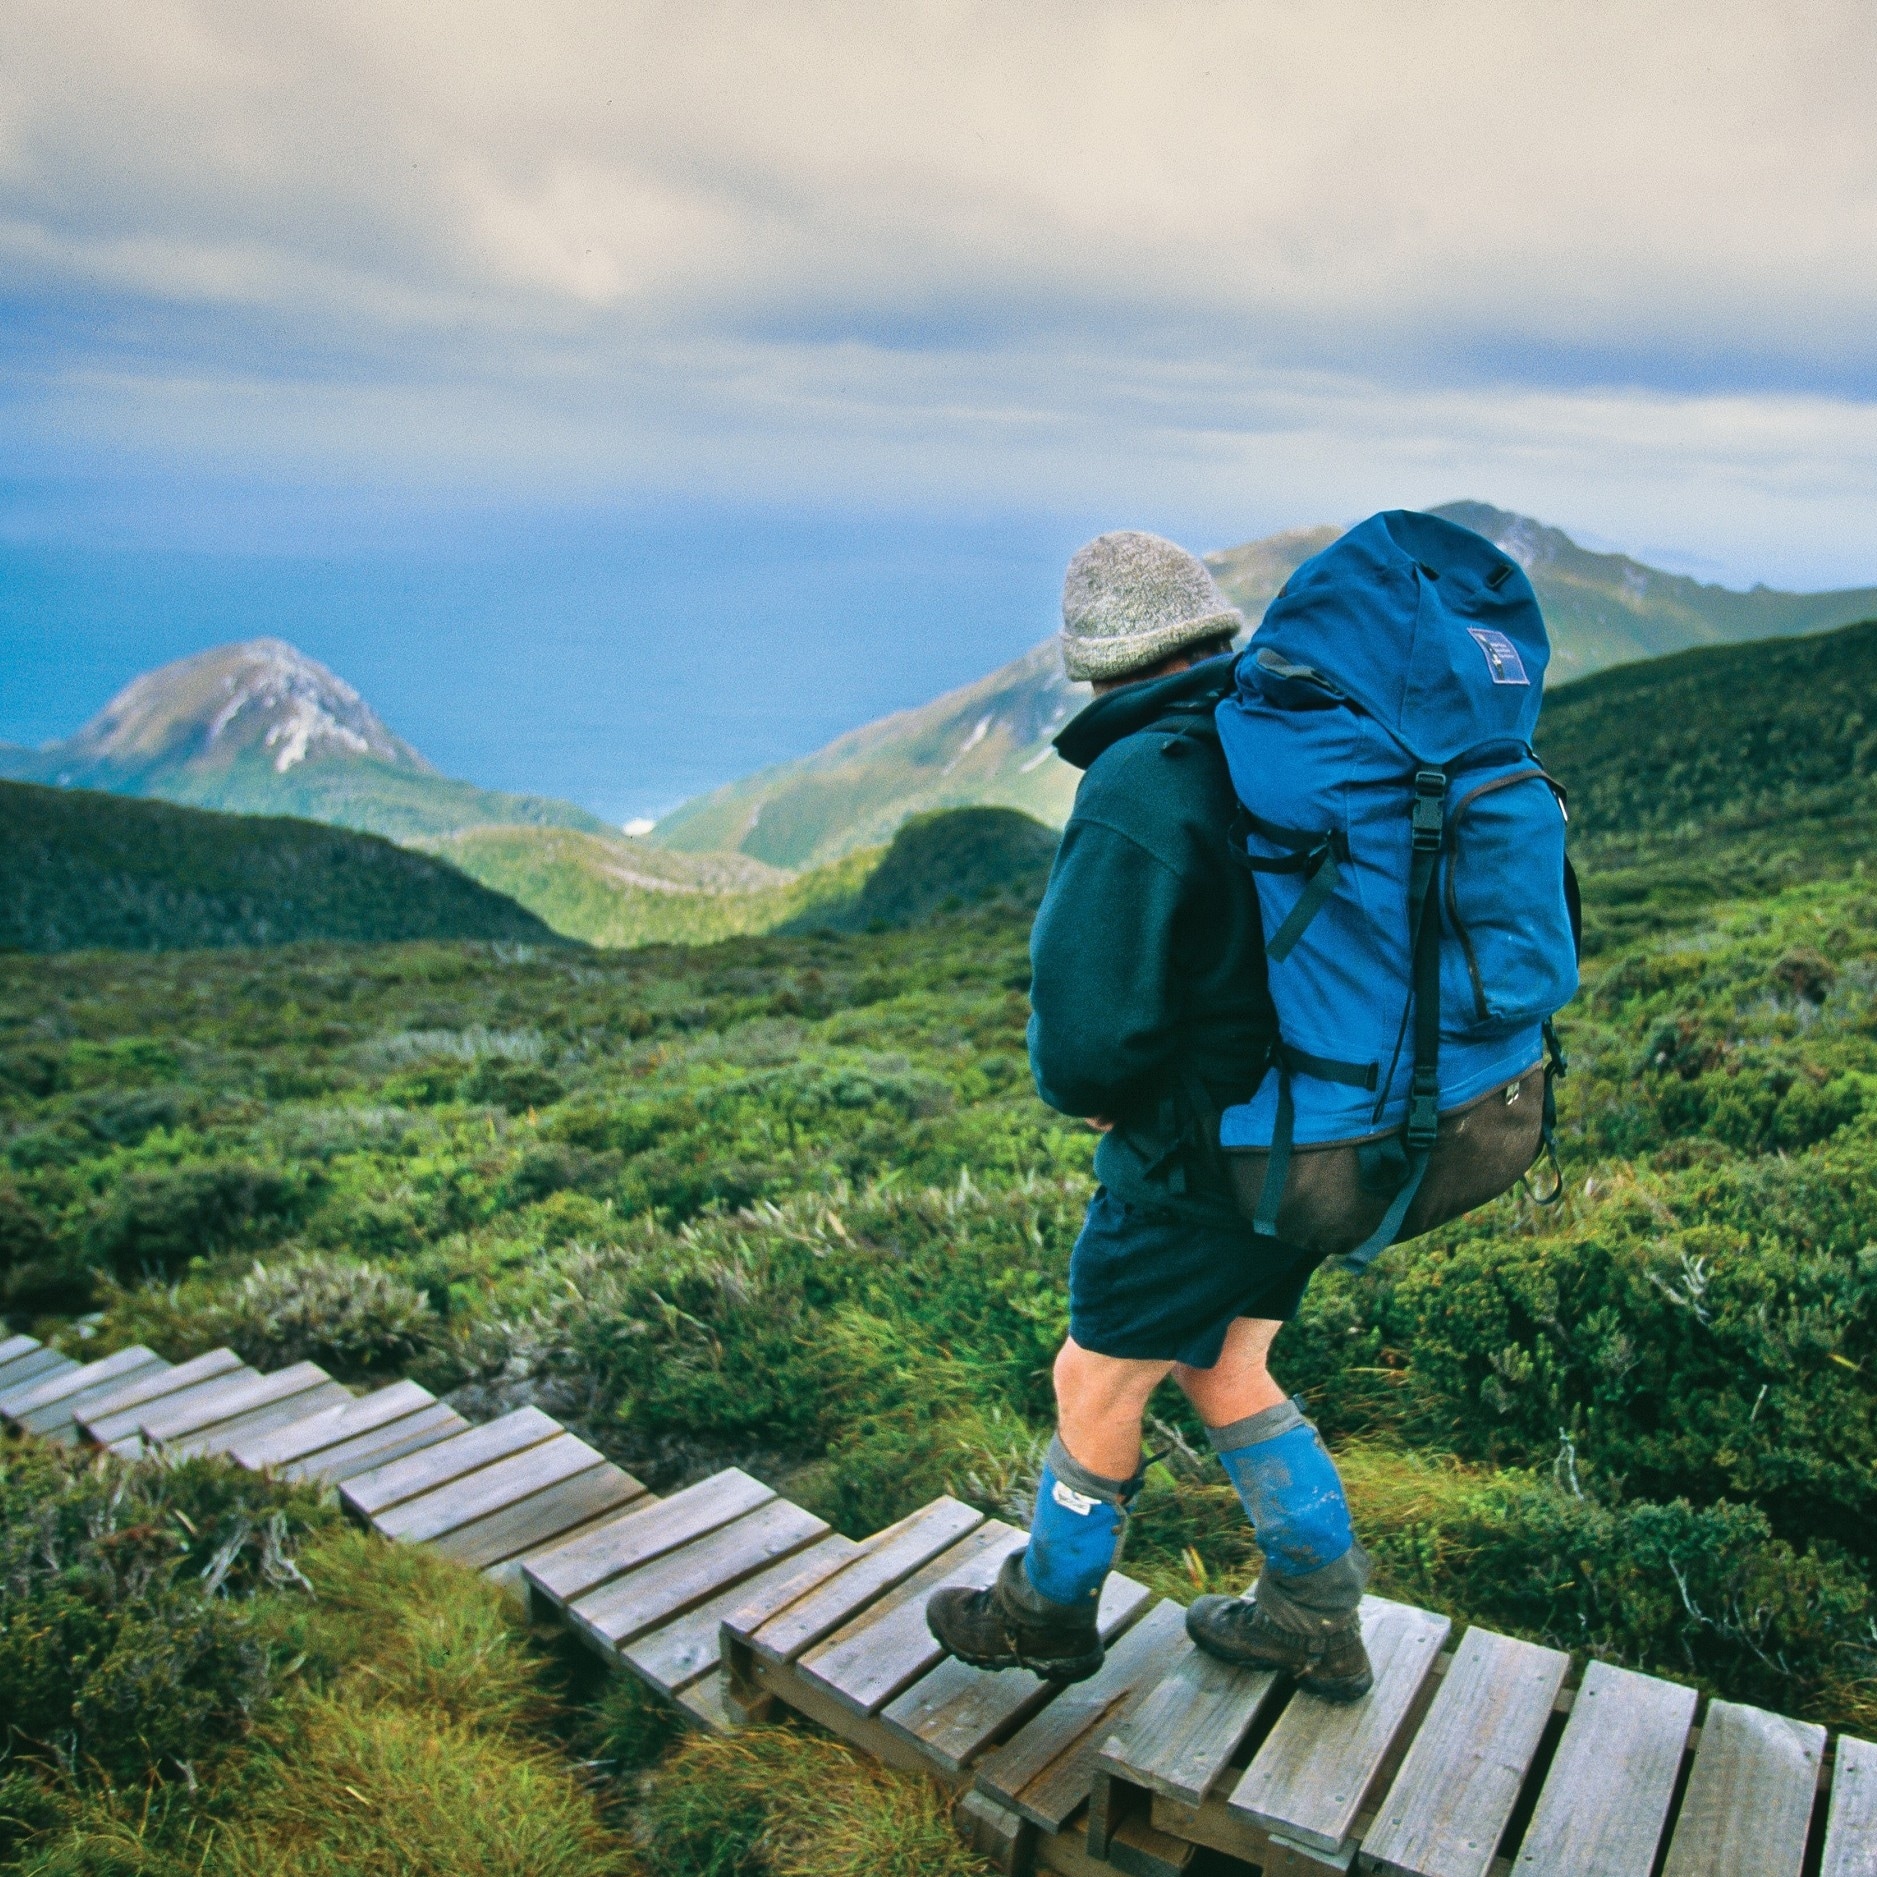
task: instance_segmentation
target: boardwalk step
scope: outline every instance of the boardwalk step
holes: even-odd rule
[[[74,1416],[77,1434],[104,1447],[136,1434],[136,1423],[142,1411],[155,1402],[181,1396],[185,1390],[202,1387],[244,1368],[235,1352],[224,1348],[211,1351],[161,1371],[146,1372],[114,1386],[79,1408]]]
[[[533,1590],[550,1605],[564,1611],[605,1584],[666,1555],[776,1499],[775,1492],[737,1469],[727,1469],[693,1486],[553,1550],[526,1566],[526,1577]]]
[[[396,1506],[428,1494],[463,1476],[563,1434],[559,1424],[537,1409],[528,1406],[351,1477],[340,1488],[341,1503],[356,1516],[375,1524]]]
[[[1570,1660],[1564,1653],[1475,1628],[1466,1634],[1364,1843],[1363,1855],[1370,1867],[1394,1877],[1485,1877],[1538,1747]]]
[[[1370,1696],[1360,1703],[1339,1705],[1301,1694],[1294,1696],[1231,1791],[1227,1803],[1232,1815],[1299,1845],[1337,1857],[1346,1849],[1360,1812],[1384,1770],[1451,1632],[1448,1619],[1410,1606],[1377,1598],[1363,1599],[1362,1626],[1376,1681]]]
[[[1068,1688],[978,1766],[975,1782],[979,1790],[1019,1812],[1045,1832],[1057,1833],[1089,1796],[1100,1752],[1136,1705],[1194,1650],[1184,1631],[1184,1611],[1176,1602],[1158,1602],[1118,1639],[1096,1676]]]
[[[1824,1728],[1740,1704],[1715,1700],[1708,1703],[1699,1744],[1662,1877],[1695,1877],[1722,1871],[1754,1872],[1755,1877],[1801,1877],[1825,1738]]]
[[[1588,1871],[1603,1877],[1650,1877],[1679,1774],[1698,1698],[1692,1689],[1599,1662],[1589,1664],[1514,1866],[1516,1877],[1573,1877]]]
[[[881,1721],[930,1758],[940,1772],[954,1777],[962,1773],[1055,1696],[1057,1689],[1025,1670],[985,1671],[948,1656],[881,1711]],[[1105,1643],[1110,1643],[1154,1603],[1154,1596],[1144,1585],[1116,1572],[1104,1584],[1096,1622]]]
[[[76,1411],[120,1384],[141,1375],[166,1371],[172,1366],[148,1349],[138,1344],[87,1364],[75,1364],[69,1369],[51,1371],[0,1391],[0,1416],[20,1431],[50,1437],[73,1424]]]

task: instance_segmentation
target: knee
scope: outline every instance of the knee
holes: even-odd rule
[[[1154,1390],[1174,1365],[1127,1360],[1096,1354],[1066,1340],[1056,1359],[1052,1376],[1059,1413],[1069,1418],[1141,1415]]]

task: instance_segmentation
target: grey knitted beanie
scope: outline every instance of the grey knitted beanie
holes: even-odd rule
[[[1108,680],[1150,667],[1186,646],[1238,632],[1244,617],[1225,601],[1204,563],[1172,542],[1151,533],[1125,530],[1105,533],[1075,552],[1064,581],[1062,647],[1066,673],[1071,680]]]

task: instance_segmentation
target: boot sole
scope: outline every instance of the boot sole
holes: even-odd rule
[[[1013,1653],[981,1654],[954,1648],[952,1653],[967,1665],[994,1672],[1015,1668],[1026,1669],[1048,1683],[1066,1685],[1089,1679],[1099,1671],[1106,1656],[1100,1651],[1075,1657],[1022,1659]]]
[[[1360,1700],[1369,1693],[1373,1685],[1372,1673],[1357,1677],[1337,1679],[1301,1678],[1298,1684],[1301,1689],[1321,1699],[1338,1704],[1348,1704]]]

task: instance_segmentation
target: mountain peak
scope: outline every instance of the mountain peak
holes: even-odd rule
[[[267,637],[211,649],[141,675],[122,690],[71,739],[68,749],[76,760],[133,768],[182,759],[219,767],[241,760],[265,762],[277,775],[324,757],[366,758],[426,774],[435,772],[415,750],[395,736],[349,683],[284,640]]]

